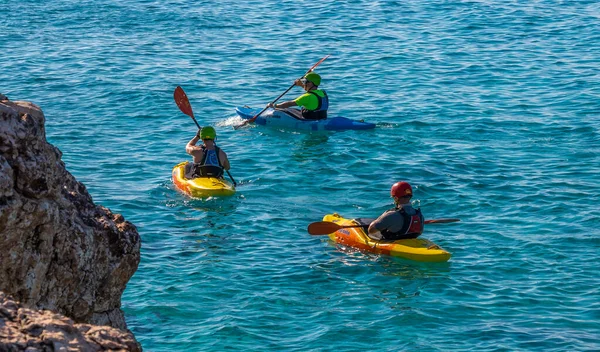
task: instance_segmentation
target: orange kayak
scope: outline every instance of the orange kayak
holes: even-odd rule
[[[343,245],[378,254],[383,254],[421,262],[445,262],[450,259],[451,254],[434,243],[426,239],[419,238],[413,239],[405,239],[393,241],[382,241],[374,240],[367,236],[365,227],[357,227],[340,229],[328,235],[331,240]],[[338,213],[330,214],[324,216],[323,221],[333,222],[339,225],[361,225],[360,221],[343,218]]]

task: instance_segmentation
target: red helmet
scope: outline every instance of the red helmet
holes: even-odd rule
[[[402,181],[403,182],[398,182],[394,184],[391,188],[391,196],[399,198],[403,197],[408,196],[412,197],[413,193],[412,192],[412,188],[409,183]]]

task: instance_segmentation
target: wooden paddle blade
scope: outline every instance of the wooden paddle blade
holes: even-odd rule
[[[427,220],[423,223],[427,224],[440,223],[444,223],[459,222],[460,220],[461,219],[453,218],[444,218],[442,219],[437,219]]]
[[[343,227],[333,222],[319,221],[321,222],[314,222],[308,225],[308,233],[312,235],[327,235],[335,232],[339,229]]]
[[[187,115],[193,118],[194,118],[193,112],[188,98],[183,89],[179,86],[177,86],[174,92],[174,99],[177,105],[182,112]]]

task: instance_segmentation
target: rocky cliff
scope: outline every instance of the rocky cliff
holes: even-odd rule
[[[135,227],[120,215],[112,213],[109,209],[94,204],[84,185],[76,180],[66,169],[58,149],[45,140],[45,117],[39,107],[31,103],[9,101],[0,94],[0,289],[28,308],[45,309],[63,314],[78,323],[87,323],[125,329],[126,325],[121,308],[121,296],[128,281],[137,269],[140,259],[140,238]]]
[[[129,351],[134,352],[141,351],[141,348],[131,333],[106,326],[95,326],[87,324],[76,324],[70,319],[62,315],[46,310],[34,310],[26,308],[0,291],[0,351],[82,351],[86,352],[113,351]]]

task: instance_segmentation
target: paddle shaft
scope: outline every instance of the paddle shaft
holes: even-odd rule
[[[457,222],[461,220],[457,219],[433,219],[431,220],[426,220],[425,219],[424,224],[443,223]],[[340,229],[341,228],[349,228],[362,227],[367,228],[371,225],[338,225]]]
[[[236,126],[235,129],[245,126],[246,124],[254,122],[258,117],[268,109],[268,104],[267,106],[254,116],[252,118],[245,121],[240,125]],[[313,71],[313,70],[330,56],[331,55],[327,55],[324,57],[318,62],[309,69],[302,77],[303,78],[309,73]],[[295,85],[295,80],[294,83],[284,92],[269,104],[274,104],[281,98],[291,90]]]
[[[190,116],[197,126],[200,131],[201,129],[201,127],[197,121],[194,116]]]
[[[186,94],[180,86],[177,86],[174,93],[174,97],[176,104],[181,111],[185,114],[191,117],[194,122],[200,131],[201,127],[195,118],[190,104]],[[235,188],[237,185],[236,181],[233,178],[228,170],[225,170],[232,182]]]
[[[340,229],[349,228],[360,228],[358,227],[367,228],[370,226],[368,225],[339,225],[332,222],[322,221],[311,223],[308,227],[308,232],[312,235],[326,235],[334,232]],[[444,219],[439,219],[425,220],[423,224],[444,223],[457,222],[461,219],[451,218]]]

